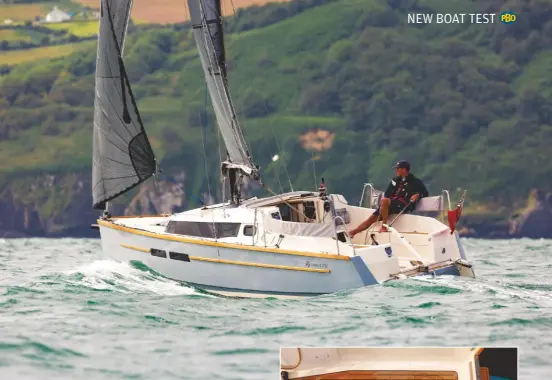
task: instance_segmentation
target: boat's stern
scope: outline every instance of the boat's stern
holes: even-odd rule
[[[457,259],[454,264],[459,273],[460,276],[466,277],[475,278],[475,273],[473,267],[474,266],[467,261],[463,259]]]
[[[351,257],[351,260],[360,277],[365,285],[370,285],[376,283],[381,283],[390,279],[400,271],[398,256],[394,254],[390,244],[382,244],[376,246],[364,245],[366,246],[355,245],[355,256]]]
[[[446,227],[438,231],[430,234],[428,240],[430,248],[430,252],[433,256],[431,261],[435,263],[450,261],[450,272],[458,271],[455,274],[466,277],[475,277],[473,266],[467,259],[462,243],[456,231],[454,231],[451,235],[449,227]]]

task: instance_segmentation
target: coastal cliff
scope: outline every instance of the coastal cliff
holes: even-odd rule
[[[61,174],[45,174],[15,178],[5,181],[0,189],[0,236],[6,238],[29,237],[98,237],[98,232],[89,228],[102,212],[92,209],[91,178],[89,172],[77,172]],[[526,207],[510,215],[503,216],[479,214],[469,214],[462,217],[459,227],[460,236],[484,238],[552,238],[552,194],[534,188],[529,195]],[[183,171],[174,176],[166,179],[151,180],[140,186],[129,197],[110,203],[110,211],[112,215],[138,215],[169,214],[193,207],[185,191],[186,175]],[[204,201],[209,204],[214,200],[206,198],[207,194],[203,194]]]
[[[91,178],[89,173],[78,172],[63,174],[45,174],[31,177],[15,178],[5,182],[0,191],[0,237],[8,238],[27,237],[98,237],[98,233],[89,226],[101,215],[101,211],[92,209]],[[151,181],[141,186],[126,204],[119,202],[110,203],[110,212],[114,215],[134,215],[172,213],[181,210],[184,205],[184,192],[181,187],[182,183],[160,180],[156,182]]]

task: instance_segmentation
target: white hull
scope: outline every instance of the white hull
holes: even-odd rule
[[[103,256],[121,262],[140,261],[162,275],[175,280],[181,281],[203,290],[227,296],[250,297],[299,297],[320,295],[377,284],[393,279],[430,273],[474,276],[471,268],[460,266],[455,261],[462,258],[460,241],[453,235],[440,233],[447,240],[445,253],[421,252],[429,257],[423,258],[425,265],[414,265],[410,262],[419,259],[394,240],[393,234],[382,234],[376,238],[380,245],[360,245],[366,237],[360,233],[354,244],[339,242],[331,237],[297,236],[271,233],[268,229],[269,222],[262,223],[262,219],[248,220],[246,206],[234,208],[208,208],[193,210],[172,216],[112,218],[98,221],[101,237]],[[224,224],[234,217],[244,224],[255,223],[256,233],[253,237],[239,235],[235,237],[215,239],[193,237],[165,232],[169,220],[199,221],[206,220],[215,222],[222,215]],[[353,219],[361,214],[363,218],[373,210],[348,206]],[[437,242],[440,237],[426,234],[426,238]],[[427,218],[406,215],[405,218]],[[272,212],[271,207],[264,207]]]
[[[259,293],[264,297],[271,295],[280,296],[314,296],[379,283],[374,277],[363,280],[352,262],[362,257],[351,258],[347,256],[327,255],[303,252],[289,253],[285,250],[254,250],[248,249],[228,248],[223,245],[208,245],[169,240],[136,234],[127,230],[117,229],[115,225],[100,220],[100,229],[102,240],[102,249],[105,256],[118,261],[141,261],[157,272],[169,278],[185,282],[196,287],[224,295],[243,296],[254,296]],[[191,261],[185,261],[153,256],[150,252],[151,248],[162,250],[169,252],[185,253]],[[385,251],[385,245],[369,248],[372,261],[379,259],[385,265],[389,258]]]

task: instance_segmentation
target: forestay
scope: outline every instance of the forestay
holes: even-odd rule
[[[225,167],[239,169],[254,179],[258,179],[258,170],[253,163],[236,116],[227,85],[226,61],[225,56],[221,9],[221,0],[188,0],[194,36],[216,117],[228,154],[228,161],[223,163]]]
[[[100,27],[98,40],[95,91],[93,143],[93,207],[99,209],[104,209],[106,202],[126,192],[152,176],[156,169],[155,157],[143,126],[126,73],[122,58],[124,44],[132,2],[131,0],[101,0]]]

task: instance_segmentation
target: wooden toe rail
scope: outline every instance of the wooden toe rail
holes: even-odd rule
[[[345,371],[312,376],[296,378],[298,380],[458,380],[458,376],[456,372],[452,371],[358,371]]]

